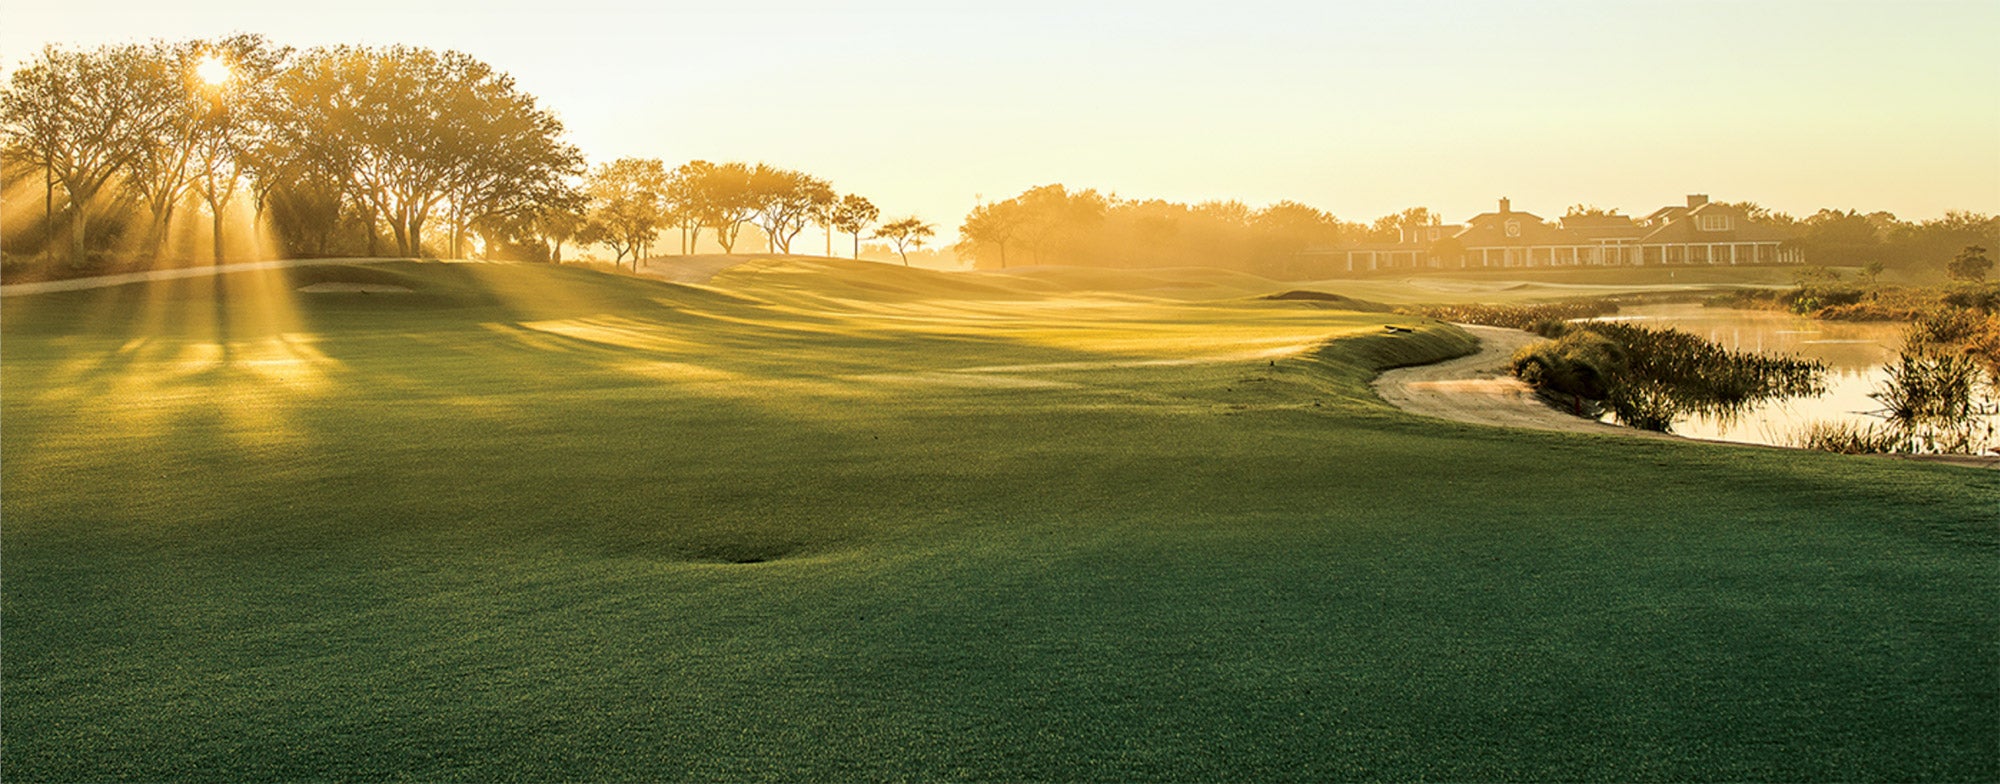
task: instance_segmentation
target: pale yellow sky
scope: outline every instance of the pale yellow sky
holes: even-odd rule
[[[318,5],[245,0],[0,2],[0,60],[12,67],[42,46],[257,32],[291,45],[398,42],[464,50],[512,73],[567,121],[575,142],[596,160],[622,156],[759,160],[815,172],[897,214],[918,213],[950,233],[973,204],[1053,181],[1136,197],[1303,201],[1358,221],[1421,204],[1460,220],[1509,195],[1517,208],[1553,216],[1578,201],[1643,213],[1698,192],[1802,214],[1827,205],[1931,218],[1950,208],[2000,213],[2000,2],[1355,3],[1303,2],[1038,2],[685,3],[366,0]]]

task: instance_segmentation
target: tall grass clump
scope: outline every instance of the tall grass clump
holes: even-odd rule
[[[1995,388],[2000,385],[2000,315],[1966,308],[1948,308],[1917,317],[1904,331],[1903,345],[1894,361],[1884,367],[1885,378],[1869,396],[1883,406],[1872,413],[1883,421],[1879,427],[1820,423],[1809,424],[1795,439],[1800,446],[1844,453],[1975,454],[1996,448],[1996,432],[1991,418],[2000,408],[1994,401]]]
[[[1730,415],[1761,401],[1823,393],[1825,366],[1816,360],[1731,351],[1687,332],[1616,323],[1594,322],[1559,325],[1552,340],[1524,347],[1512,360],[1513,373],[1538,391],[1580,413],[1608,409],[1621,424],[1668,433],[1673,421],[1689,414]]]
[[[1951,308],[1916,320],[1905,331],[1903,347],[1896,360],[1886,368],[1887,377],[1871,396],[1885,407],[1878,413],[1901,441],[1895,452],[1969,454],[1988,448],[1994,441],[1993,425],[1985,418],[1995,413],[1993,397],[1997,366],[1989,337],[1998,332],[1995,315]]]
[[[1802,448],[1846,454],[1882,454],[1902,451],[1903,439],[1900,434],[1885,426],[1839,422],[1810,422],[1793,438],[1792,445]]]

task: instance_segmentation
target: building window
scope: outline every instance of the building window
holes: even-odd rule
[[[1508,220],[1504,226],[1505,235],[1509,237],[1519,237],[1521,234],[1521,226],[1519,220]]]
[[[1698,228],[1702,231],[1725,231],[1731,229],[1732,221],[1729,215],[1701,215],[1698,219]]]
[[[1441,232],[1439,228],[1429,228],[1427,231],[1428,240],[1435,241],[1440,239]]]

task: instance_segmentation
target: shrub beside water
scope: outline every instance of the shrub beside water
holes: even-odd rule
[[[1963,287],[1945,294],[1941,299],[1943,303],[1955,307],[1992,313],[2000,311],[2000,286],[1983,286],[1973,285]]]
[[[1878,413],[1898,440],[1894,448],[1883,451],[1968,454],[1980,452],[1994,442],[1993,426],[1984,419],[1995,411],[1992,389],[2000,374],[2000,315],[1951,308],[1917,319],[1905,330],[1903,350],[1886,369],[1887,378],[1871,396],[1885,407]]]
[[[1807,285],[1781,295],[1777,301],[1793,313],[1804,315],[1810,315],[1825,309],[1851,305],[1861,302],[1866,293],[1860,289],[1834,284],[1824,285]]]
[[[1695,413],[1728,415],[1762,401],[1824,392],[1825,365],[1814,360],[1730,351],[1702,338],[1684,332],[1619,323],[1591,322],[1564,324],[1552,340],[1524,347],[1512,360],[1513,373],[1545,395],[1570,404],[1573,410],[1583,410],[1583,400],[1609,410],[1624,425],[1667,433],[1673,420]]]
[[[1899,356],[1885,368],[1886,379],[1869,395],[1884,407],[1873,413],[1882,419],[1881,427],[1814,422],[1795,439],[1799,446],[1845,453],[1974,454],[1991,448],[1997,438],[1989,418],[1996,410],[1992,391],[2000,379],[2000,315],[1968,309],[1950,308],[1919,316],[1907,327]]]
[[[1430,306],[1402,309],[1397,312],[1412,315],[1420,315],[1448,322],[1484,325],[1535,332],[1552,337],[1548,332],[1558,330],[1552,326],[1568,321],[1609,315],[1618,312],[1617,303],[1600,299],[1526,305],[1495,305],[1473,304]]]
[[[1923,316],[1925,311],[1915,308],[1887,305],[1877,302],[1858,302],[1852,304],[1829,306],[1809,314],[1812,318],[1829,321],[1863,322],[1906,321]]]
[[[1511,365],[1513,374],[1552,400],[1565,403],[1577,416],[1596,412],[1600,403],[1610,397],[1613,379],[1631,365],[1623,347],[1594,332],[1578,331],[1560,338],[1524,346],[1514,357]]]
[[[1714,294],[1702,299],[1701,303],[1704,307],[1715,308],[1746,309],[1784,309],[1778,302],[1778,298],[1786,293],[1780,290],[1766,289],[1737,289]]]

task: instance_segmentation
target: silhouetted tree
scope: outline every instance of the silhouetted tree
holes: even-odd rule
[[[1047,256],[1060,256],[1063,263],[1099,266],[1147,266],[1180,265],[1220,266],[1280,273],[1297,272],[1301,249],[1336,243],[1346,236],[1362,237],[1367,227],[1340,221],[1322,211],[1296,202],[1282,202],[1257,211],[1237,201],[1212,201],[1192,206],[1159,200],[1134,201],[1103,196],[1092,190],[1071,191],[1060,185],[1046,185],[1030,189],[1015,197],[981,205],[967,215],[955,250],[980,265],[1010,265],[1024,245],[1038,264]]]
[[[223,224],[226,210],[239,192],[239,186],[268,138],[273,135],[268,123],[283,120],[260,108],[274,105],[273,94],[277,78],[291,50],[272,46],[260,36],[242,35],[196,44],[189,53],[198,60],[181,65],[184,71],[199,71],[202,62],[215,64],[223,78],[214,84],[199,76],[195,81],[201,115],[195,126],[188,188],[203,201],[210,214],[212,258],[219,265],[225,257]]]
[[[1265,245],[1277,253],[1293,254],[1315,245],[1331,245],[1340,239],[1338,222],[1328,213],[1306,205],[1290,201],[1282,201],[1255,212],[1250,225],[1262,233]]]
[[[530,96],[517,90],[514,79],[465,54],[401,46],[373,49],[342,46],[310,51],[278,81],[292,108],[300,108],[291,137],[317,137],[317,144],[336,151],[350,191],[370,217],[387,220],[401,255],[421,255],[424,224],[440,209],[463,211],[474,207],[481,193],[497,195],[512,185],[535,183],[581,164],[574,150],[558,140],[563,127]]]
[[[7,88],[0,92],[0,141],[13,157],[39,162],[68,195],[71,264],[86,263],[91,220],[108,185],[124,173],[179,116],[182,104],[157,102],[149,89],[161,82],[166,66],[153,57],[145,46],[124,44],[81,53],[48,46],[36,59],[11,74]]]
[[[142,46],[148,67],[132,69],[128,86],[144,103],[168,108],[150,138],[131,138],[130,162],[120,179],[125,188],[147,209],[149,219],[144,241],[144,251],[150,258],[160,257],[175,210],[189,193],[203,123],[210,107],[196,95],[206,87],[196,72],[202,57],[202,47],[196,42],[165,43],[155,42]]]
[[[963,257],[971,258],[977,255],[981,245],[991,245],[997,250],[1000,269],[1005,269],[1007,265],[1007,247],[1021,227],[1021,209],[1018,201],[1010,200],[979,206],[969,213],[959,230],[961,238],[957,248]]]
[[[1021,219],[1019,237],[1033,252],[1037,263],[1041,262],[1045,253],[1058,252],[1077,244],[1087,230],[1101,222],[1109,206],[1109,201],[1091,189],[1071,193],[1059,183],[1030,189],[1014,199]]]
[[[693,160],[680,166],[670,173],[666,192],[668,220],[681,230],[681,254],[691,254],[698,245],[701,228],[707,223],[707,218],[714,210],[708,203],[707,181],[715,167],[707,161]]]
[[[711,166],[702,171],[693,185],[700,193],[700,222],[714,232],[725,253],[733,253],[741,228],[759,215],[759,206],[752,182],[754,168],[743,163],[731,162]]]
[[[1880,248],[1882,236],[1879,227],[1866,216],[1852,210],[1822,209],[1800,222],[1801,233],[1794,241],[1815,264],[1857,262],[1875,255]]]
[[[604,227],[604,241],[616,252],[618,262],[629,252],[633,254],[634,270],[644,247],[662,226],[665,216],[665,195],[669,174],[659,159],[622,158],[599,166],[591,175],[584,188],[591,198],[590,216],[593,221]]]
[[[1799,221],[1789,214],[1773,211],[1754,202],[1720,202],[1722,206],[1734,208],[1742,213],[1746,221],[1757,224],[1782,228],[1791,228],[1797,226]]]
[[[534,232],[551,246],[550,261],[557,264],[562,263],[562,247],[567,242],[580,239],[588,222],[585,207],[587,200],[579,193],[559,200],[537,205],[532,211],[530,219]]]
[[[774,168],[759,164],[752,171],[750,182],[751,197],[772,250],[789,254],[791,241],[823,208],[834,200],[835,194],[829,182],[799,172]]]
[[[1379,242],[1402,242],[1414,229],[1441,224],[1439,217],[1426,207],[1413,207],[1392,215],[1384,216],[1376,220],[1372,225],[1369,240]]]
[[[1967,246],[1947,264],[1947,273],[1951,279],[1974,282],[1983,281],[1994,264],[1986,255],[1986,248],[1979,246]]]
[[[934,227],[914,217],[883,224],[872,237],[887,239],[893,242],[905,266],[909,266],[906,249],[914,247],[920,248],[928,238],[934,234]]]
[[[858,259],[860,233],[879,219],[879,210],[866,198],[851,194],[843,197],[832,209],[832,223],[833,227],[852,235],[854,243],[854,258]]]

